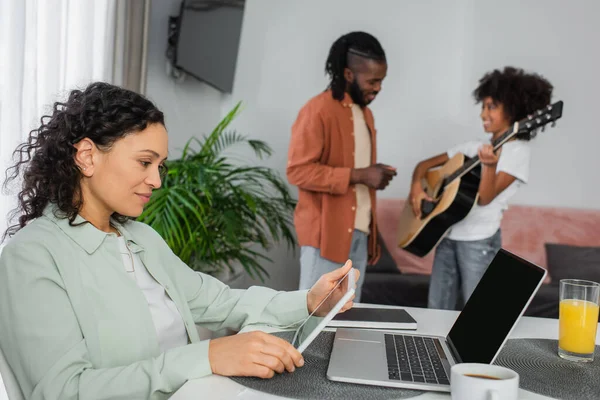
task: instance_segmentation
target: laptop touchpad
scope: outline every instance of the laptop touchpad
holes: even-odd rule
[[[334,343],[329,366],[328,375],[334,377],[339,374],[348,377],[381,379],[388,377],[385,350],[383,343],[377,340],[373,340],[342,338],[338,338]]]

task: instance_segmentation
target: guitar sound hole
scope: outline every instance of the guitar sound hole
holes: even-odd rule
[[[435,208],[436,204],[437,203],[426,200],[422,200],[421,207],[422,218],[423,218],[427,217]]]

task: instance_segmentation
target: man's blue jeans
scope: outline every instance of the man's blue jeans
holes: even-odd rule
[[[300,280],[299,289],[310,289],[322,275],[341,267],[345,262],[340,264],[321,257],[320,250],[309,246],[301,246],[300,269]],[[348,259],[352,260],[353,267],[360,271],[360,275],[356,287],[354,302],[360,302],[362,285],[364,281],[368,257],[368,235],[358,230],[354,230],[350,252]]]

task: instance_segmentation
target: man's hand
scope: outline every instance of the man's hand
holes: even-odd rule
[[[214,374],[226,376],[248,376],[264,378],[272,378],[276,372],[282,374],[286,370],[292,373],[296,368],[305,365],[301,354],[288,342],[275,336],[259,331],[254,331],[210,340],[209,345],[209,363]]]
[[[349,272],[352,267],[352,262],[348,260],[345,265],[331,272],[322,275],[310,290],[307,296],[307,307],[310,315],[327,296],[335,286],[340,279],[344,277],[345,274]],[[347,290],[347,282],[343,281],[321,306],[315,315],[320,316],[325,316],[345,294]],[[354,296],[352,296],[340,311],[340,313],[352,308]],[[360,272],[354,268],[355,283],[359,278]]]
[[[376,164],[366,168],[354,169],[352,170],[350,184],[363,184],[369,187],[377,190],[381,190],[388,186],[393,177],[397,175],[396,168],[383,164]]]

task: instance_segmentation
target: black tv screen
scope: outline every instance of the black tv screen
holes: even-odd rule
[[[244,6],[244,0],[201,0],[191,1],[183,1],[181,10],[175,60],[175,66],[198,79],[207,83],[221,91],[230,93],[232,91],[243,18]]]

